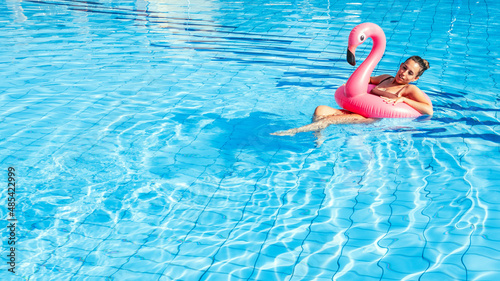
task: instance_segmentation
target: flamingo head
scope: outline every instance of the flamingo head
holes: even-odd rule
[[[356,26],[351,32],[349,36],[348,43],[347,59],[348,63],[352,65],[352,66],[356,65],[355,55],[355,51],[358,46],[365,42],[368,38],[372,38],[374,45],[377,43],[383,43],[383,49],[385,49],[385,35],[382,29],[378,25],[371,23],[363,23]]]

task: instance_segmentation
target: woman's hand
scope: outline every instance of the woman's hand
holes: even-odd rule
[[[433,114],[433,109],[432,104],[427,101],[417,101],[413,99],[402,96],[390,98],[381,96],[381,99],[388,104],[397,105],[395,104],[401,103],[405,103],[412,107],[422,114],[431,115]]]
[[[406,98],[402,96],[400,97],[391,98],[387,97],[381,96],[382,100],[388,104],[396,105],[396,104],[404,102]]]

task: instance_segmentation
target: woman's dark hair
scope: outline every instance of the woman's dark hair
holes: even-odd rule
[[[417,73],[417,77],[420,77],[423,73],[426,70],[430,68],[429,64],[427,60],[423,59],[419,56],[411,56],[404,62],[406,62],[411,59],[412,60],[418,63],[420,67],[420,70],[418,74]]]

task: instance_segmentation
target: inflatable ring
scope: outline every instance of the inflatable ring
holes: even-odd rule
[[[372,38],[373,42],[372,50],[365,60],[354,72],[349,78],[346,84],[338,88],[335,93],[335,99],[338,105],[344,109],[361,115],[365,117],[378,118],[395,118],[418,117],[423,115],[406,103],[399,103],[394,105],[386,103],[378,96],[369,93],[377,85],[369,84],[371,74],[382,57],[384,53],[386,44],[386,38],[384,32],[378,25],[371,23],[362,23],[354,28],[349,35],[347,56],[347,60],[351,65],[355,65],[355,49],[369,38]],[[424,92],[425,97],[430,100]]]

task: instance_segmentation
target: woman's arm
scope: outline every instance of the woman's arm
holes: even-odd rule
[[[403,95],[403,96],[394,99],[382,97],[385,101],[391,103],[396,104],[402,102],[407,104],[422,114],[429,115],[433,115],[433,107],[431,102],[427,100],[427,99],[423,93],[419,88],[414,85],[410,85]]]
[[[372,77],[370,77],[370,82],[368,83],[373,84],[377,85],[381,83],[380,82],[388,78],[388,77],[392,77],[393,76],[386,74],[381,75]]]

